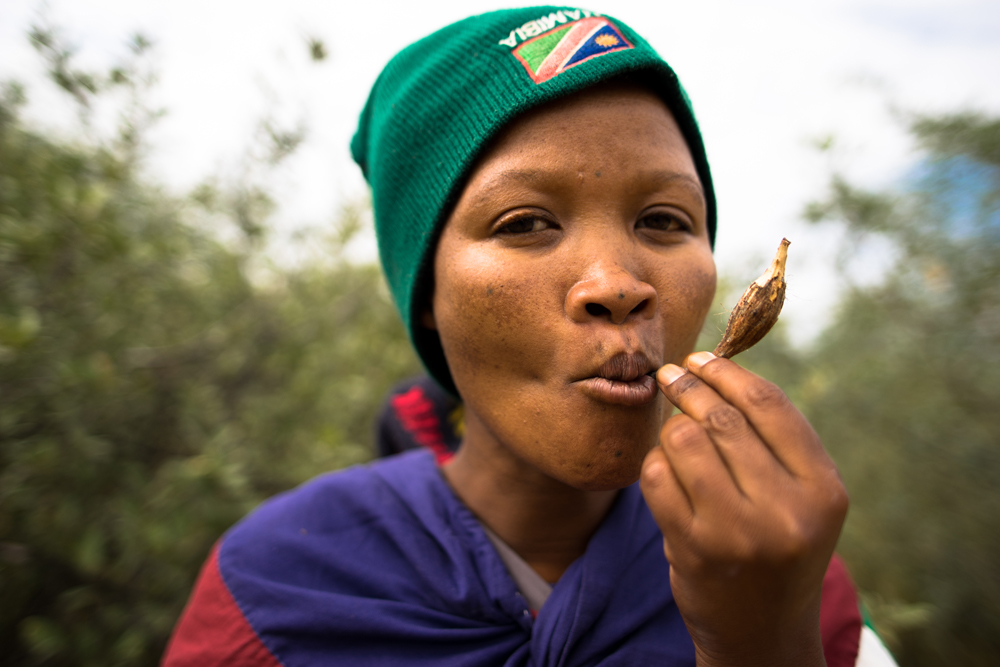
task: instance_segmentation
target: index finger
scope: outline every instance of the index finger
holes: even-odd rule
[[[818,464],[823,470],[834,465],[822,445],[818,435],[803,415],[778,386],[746,370],[728,359],[718,358],[708,352],[699,352],[689,356],[686,363],[688,370],[714,389],[726,400],[740,410],[784,467],[797,476],[807,476],[816,471]]]
[[[658,373],[657,381],[668,400],[693,419],[707,431],[742,493],[755,496],[775,483],[777,473],[788,475],[788,471],[776,457],[739,408],[731,404],[712,387],[692,373],[685,373],[678,367],[668,365]],[[671,376],[677,373],[684,373],[675,379]]]

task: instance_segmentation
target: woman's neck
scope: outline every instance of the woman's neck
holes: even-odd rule
[[[618,491],[584,491],[573,488],[549,476],[516,456],[507,448],[489,438],[475,438],[469,433],[454,458],[442,468],[445,479],[465,505],[546,580],[552,583],[558,580],[569,566],[584,553],[589,540],[610,510]]]

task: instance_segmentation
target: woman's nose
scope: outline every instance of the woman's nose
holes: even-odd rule
[[[653,286],[639,279],[625,267],[620,265],[604,265],[595,268],[583,279],[572,286],[567,295],[566,308],[571,320],[582,323],[597,320],[604,320],[617,325],[622,324],[631,318],[642,319],[649,319],[654,316],[657,306],[657,294]]]

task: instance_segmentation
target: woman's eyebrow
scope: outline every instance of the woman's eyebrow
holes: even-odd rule
[[[654,170],[641,173],[641,182],[655,187],[660,187],[678,185],[690,190],[699,197],[704,198],[705,194],[701,181],[697,178],[686,173],[667,170]]]
[[[478,205],[497,196],[497,191],[501,191],[514,184],[532,186],[538,186],[549,181],[566,177],[562,170],[516,169],[506,169],[492,176],[486,181],[477,186],[474,204]],[[699,179],[683,172],[656,169],[639,172],[634,180],[644,188],[655,188],[671,186],[681,186],[700,198],[704,199],[704,190]]]
[[[506,169],[492,176],[485,182],[477,186],[475,202],[476,206],[495,196],[496,191],[509,187],[512,183],[523,184],[531,186],[536,185],[545,180],[545,175],[538,170]]]

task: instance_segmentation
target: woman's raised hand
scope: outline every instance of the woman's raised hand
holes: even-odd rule
[[[822,581],[848,509],[848,497],[838,472],[809,423],[777,386],[724,359],[702,352],[687,357],[688,372],[669,364],[656,373],[660,389],[683,412],[670,418],[661,430],[660,441],[646,456],[641,477],[642,492],[662,532],[674,596],[694,641],[700,666],[807,666],[824,664],[819,621]]]

